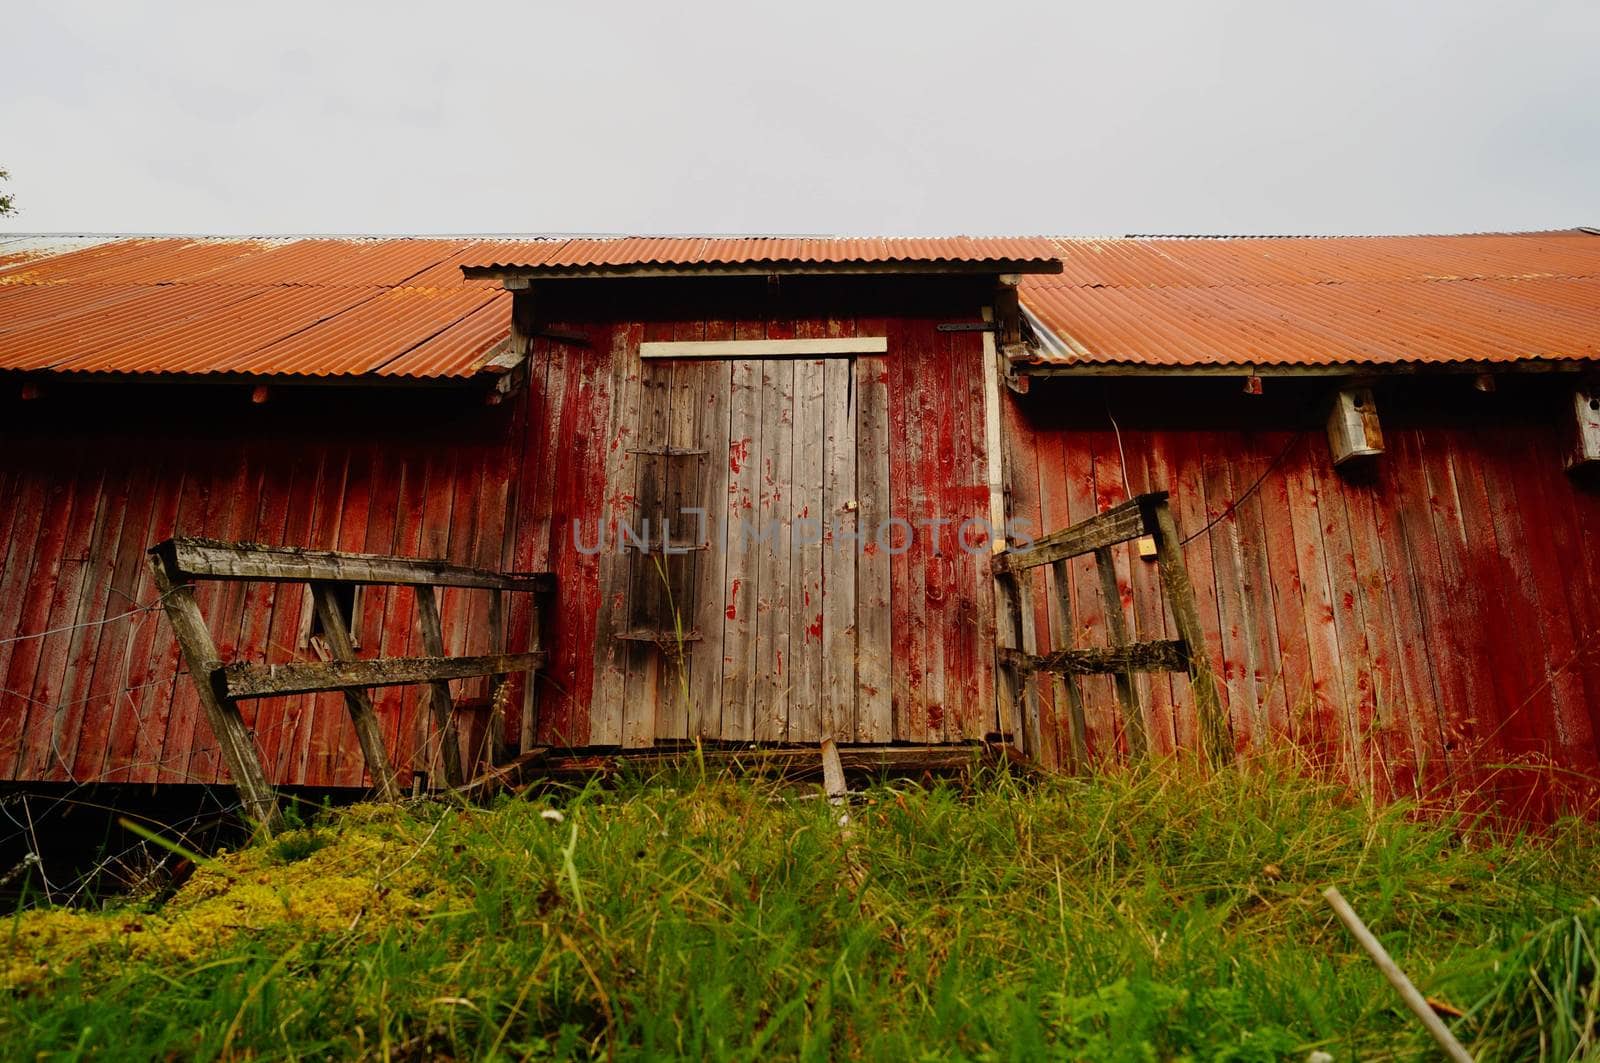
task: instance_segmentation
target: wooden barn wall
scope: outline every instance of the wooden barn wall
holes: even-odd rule
[[[738,280],[551,282],[530,297],[537,330],[563,337],[534,339],[530,387],[530,437],[514,546],[515,567],[553,570],[563,590],[550,625],[553,659],[538,692],[537,741],[558,744],[630,745],[635,728],[668,740],[688,733],[661,728],[663,684],[649,660],[653,647],[596,645],[604,606],[620,611],[622,602],[600,603],[600,569],[610,555],[578,551],[571,530],[576,519],[590,543],[598,521],[608,522],[607,542],[616,543],[615,522],[627,518],[633,505],[627,389],[639,386],[639,343],[651,340],[770,339],[887,334],[889,355],[860,359],[872,369],[871,386],[887,389],[890,514],[913,522],[946,519],[941,552],[921,533],[908,550],[878,561],[887,569],[887,588],[862,583],[862,685],[857,712],[882,715],[881,740],[942,741],[982,736],[993,731],[993,591],[984,556],[954,548],[954,529],[963,519],[988,515],[980,334],[937,331],[938,323],[976,320],[989,291],[981,284],[930,280]],[[731,649],[749,636],[749,617],[763,605],[740,595],[730,568],[722,581],[732,615],[714,617],[724,629],[707,635],[729,651],[712,676],[747,670],[764,677],[771,662],[735,660]],[[868,621],[889,626],[887,660],[867,661]],[[703,722],[710,736],[749,739],[730,722]],[[708,681],[697,668],[690,682]]]
[[[6,404],[0,449],[0,777],[17,780],[200,783],[222,782],[224,769],[164,615],[146,607],[157,599],[145,563],[146,547],[174,534],[442,558],[494,568],[504,565],[504,515],[515,506],[512,470],[525,424],[520,403],[486,407],[482,393],[283,389],[267,405],[251,405],[247,387],[109,386],[54,388],[38,401]],[[270,778],[281,785],[362,786],[365,771],[342,697],[334,694],[240,703]],[[203,582],[196,596],[224,657],[272,662],[309,658],[297,639],[309,605],[303,585]],[[364,591],[357,620],[362,656],[421,654],[411,590],[374,587]],[[436,752],[424,748],[420,688],[394,687],[372,692],[386,742],[406,784],[414,765],[436,770]],[[483,652],[487,647],[487,595],[453,589],[442,594],[441,609],[450,652]],[[465,708],[458,715],[470,749],[483,742],[484,710]],[[457,697],[483,697],[482,680]]]
[[[1012,511],[1046,531],[1079,521],[1136,493],[1164,488],[1172,494],[1213,662],[1239,751],[1285,740],[1306,751],[1322,767],[1359,782],[1377,796],[1479,793],[1545,815],[1592,795],[1600,770],[1596,741],[1600,694],[1600,493],[1593,482],[1563,472],[1571,392],[1558,377],[1502,378],[1497,391],[1483,395],[1461,376],[1389,382],[1376,392],[1387,450],[1368,470],[1335,470],[1322,421],[1331,384],[1268,379],[1264,396],[1242,396],[1239,381],[1044,380],[1006,404]],[[1106,615],[1091,558],[1071,567],[1073,618],[1060,617],[1044,570],[1037,571],[1032,598],[1041,639],[1053,646],[1104,644]],[[1194,744],[1194,706],[1185,677],[1137,677],[1154,749]],[[1119,607],[1138,638],[1176,637],[1159,596],[1156,570],[1124,548],[1118,554]],[[1086,681],[1088,745],[1094,756],[1109,757],[1121,741],[1122,723],[1109,679]],[[1067,734],[1046,690],[1046,754],[1058,756]]]

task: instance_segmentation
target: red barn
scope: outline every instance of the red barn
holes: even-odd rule
[[[1159,669],[1034,677],[1013,665],[1084,647],[1169,641],[1186,627],[1143,543],[1007,573],[997,560],[1151,492],[1168,491],[1197,624],[1183,640],[1192,665],[1216,679],[1224,741],[1241,751],[1287,741],[1379,795],[1480,788],[1547,810],[1600,779],[1594,708],[1600,704],[1600,507],[1587,466],[1598,458],[1589,389],[1600,348],[1600,236],[1581,231],[1465,237],[1249,239],[4,239],[0,256],[0,777],[12,783],[218,783],[230,776],[145,562],[147,548],[174,536],[430,559],[497,573],[552,573],[534,682],[461,679],[448,694],[467,769],[518,749],[644,749],[688,742],[926,746],[1003,739],[1051,765],[1196,744],[1204,723],[1187,676]],[[272,785],[362,787],[372,783],[344,697],[327,693],[236,699],[244,729]],[[201,583],[195,597],[221,660],[278,666],[327,658],[330,635],[303,584],[248,579]],[[358,659],[414,658],[428,649],[419,587],[352,581],[335,596]],[[437,598],[441,646],[457,657],[527,646],[536,615],[530,595],[484,595],[465,585]],[[375,687],[371,707],[399,782],[441,770],[436,684]]]

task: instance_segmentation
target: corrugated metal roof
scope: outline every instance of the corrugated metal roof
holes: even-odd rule
[[[464,280],[459,265],[464,258],[540,241],[398,238],[13,237],[0,239],[0,369],[74,373],[359,376],[464,379],[482,370],[494,347],[509,332],[509,296],[490,282]]]
[[[1490,362],[1600,359],[1600,236],[1576,231],[1439,237],[842,239],[813,237],[377,238],[0,237],[0,369],[94,373],[152,373],[461,378],[478,373],[509,330],[509,296],[489,281],[463,280],[462,266],[584,266],[1026,261],[1058,257],[1063,272],[1023,278],[1022,301],[1048,342],[1033,357],[1041,365],[1259,366]]]
[[[1573,231],[1452,236],[1284,238],[1169,238],[1056,241],[1064,272],[1023,278],[1021,296],[1036,323],[1052,334],[1032,361],[1058,367],[1114,365],[1263,367],[1600,359],[1600,236]]]
[[[811,265],[928,262],[935,263],[1050,262],[1057,256],[1054,241],[1037,237],[994,238],[704,237],[706,236],[581,238],[539,245],[525,244],[463,264],[471,266],[505,269],[568,269],[653,266],[668,267],[736,266],[790,263]]]

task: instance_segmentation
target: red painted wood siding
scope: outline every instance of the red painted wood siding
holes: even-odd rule
[[[1378,795],[1476,792],[1534,815],[1547,815],[1592,794],[1600,777],[1600,494],[1593,483],[1564,474],[1566,390],[1550,377],[1503,382],[1499,393],[1479,395],[1464,380],[1448,378],[1387,387],[1378,396],[1387,450],[1369,473],[1335,471],[1318,411],[1331,386],[1268,381],[1269,398],[1242,398],[1237,382],[1040,381],[1007,412],[1014,511],[1045,531],[1063,527],[1142,491],[1169,489],[1181,531],[1188,536],[1215,522],[1184,549],[1237,746],[1243,751],[1283,739]],[[1034,598],[1041,640],[1053,646],[1104,643],[1104,608],[1091,562],[1081,560],[1072,566],[1073,628],[1052,613],[1045,574],[1038,572]],[[1156,750],[1193,743],[1194,709],[1185,678],[1138,678]],[[1174,637],[1171,619],[1159,603],[1154,566],[1119,552],[1121,604],[1138,638]],[[1123,723],[1108,679],[1085,682],[1090,751],[1103,758],[1118,746]],[[1050,748],[1066,743],[1065,722],[1046,704]]]
[[[487,408],[480,397],[446,393],[402,397],[331,393],[308,399],[294,395],[254,408],[241,390],[139,388],[114,398],[90,391],[15,407],[0,459],[0,777],[27,781],[224,782],[217,747],[201,714],[169,627],[159,610],[128,613],[156,600],[144,561],[146,547],[173,534],[427,556],[497,568],[505,563],[505,515],[512,507],[514,442],[524,426],[521,404]],[[240,711],[256,735],[268,775],[281,784],[364,786],[364,768],[342,698],[337,694],[243,702]],[[308,658],[297,642],[307,600],[302,585],[202,582],[197,596],[223,657],[278,662]],[[358,624],[362,656],[416,654],[414,598],[408,589],[369,588],[363,593]],[[422,732],[418,689],[395,687],[373,692],[391,754],[408,781]],[[452,653],[487,650],[487,596],[458,590],[443,596],[444,629]],[[459,721],[475,743],[483,742],[483,710],[465,709]],[[481,679],[464,688],[467,698],[483,696]]]

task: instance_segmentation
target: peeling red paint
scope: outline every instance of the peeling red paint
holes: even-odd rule
[[[729,467],[731,472],[736,475],[740,473],[744,465],[748,461],[751,440],[748,436],[744,438],[730,441],[729,448]]]
[[[815,639],[820,642],[822,637],[823,621],[823,616],[819,613],[811,624],[806,628],[806,634],[808,639]],[[809,604],[809,595],[807,595],[808,601]]]
[[[737,601],[742,581],[736,578],[732,581],[730,595],[730,600],[725,611],[726,620],[736,620]]]

